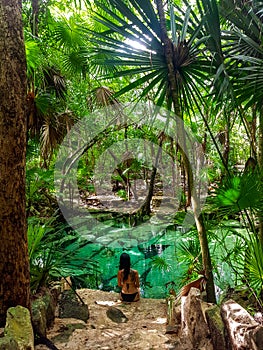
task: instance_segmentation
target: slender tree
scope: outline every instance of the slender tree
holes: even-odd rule
[[[168,76],[169,88],[167,92],[168,96],[171,96],[174,111],[179,118],[178,121],[178,135],[182,138],[185,134],[183,125],[182,112],[181,112],[178,94],[178,83],[176,79],[178,67],[176,66],[178,52],[181,50],[189,50],[184,42],[180,42],[176,46],[169,37],[168,37],[164,12],[164,8],[162,0],[156,0],[156,3],[160,20],[161,30],[161,38],[163,42],[168,71]],[[206,230],[200,209],[200,205],[196,190],[193,185],[193,177],[189,160],[185,152],[182,152],[182,156],[184,164],[187,170],[188,184],[189,188],[188,190],[191,196],[191,200],[193,209],[194,216],[199,238],[202,255],[203,266],[205,270],[206,277],[208,278],[207,289],[207,297],[210,302],[216,302],[215,295],[211,261]],[[184,144],[186,140],[182,139],[180,144]]]
[[[115,77],[120,77],[130,75],[134,77],[133,82],[118,91],[117,96],[143,86],[140,99],[151,93],[157,105],[165,105],[175,113],[179,120],[177,130],[178,145],[184,149],[184,129],[183,116],[185,112],[194,109],[194,104],[200,110],[203,100],[200,90],[206,91],[211,76],[213,64],[209,61],[208,56],[203,54],[203,49],[208,37],[207,33],[204,27],[205,17],[200,18],[192,11],[190,5],[185,10],[179,7],[170,6],[170,17],[164,10],[164,4],[163,0],[149,1],[134,0],[129,6],[124,0],[112,0],[118,12],[111,11],[99,1],[95,1],[96,5],[104,10],[108,16],[97,13],[96,21],[110,29],[103,32],[96,32],[92,40],[97,46],[95,60],[96,64],[116,67]],[[205,272],[208,277],[208,300],[214,302],[215,298],[212,269],[205,227],[200,214],[200,206],[198,202],[198,197],[193,185],[193,176],[187,153],[181,152],[185,169],[187,170],[188,190],[193,209],[199,236]],[[133,48],[131,41],[139,42],[144,46],[140,49]],[[206,0],[207,3],[215,3],[211,0]],[[158,16],[155,12],[158,8]],[[167,29],[169,22],[171,27]],[[178,13],[174,12],[175,8]]]
[[[0,253],[0,325],[4,326],[7,309],[12,306],[20,305],[30,308],[30,283],[27,238],[25,200],[25,164],[26,142],[26,118],[25,114],[26,96],[26,65],[21,11],[22,5],[21,0],[0,0],[0,51],[1,55],[0,72],[0,183],[1,190],[0,195],[0,218],[1,222],[0,229],[1,238]]]

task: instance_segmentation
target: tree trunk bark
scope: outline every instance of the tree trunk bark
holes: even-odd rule
[[[25,164],[26,142],[26,117],[25,113],[26,97],[26,68],[25,53],[22,23],[22,2],[15,0],[0,0],[0,51],[1,55],[0,72],[0,184],[0,218],[1,222],[0,229],[1,238],[0,253],[0,326],[5,325],[6,312],[9,307],[19,305],[30,308],[30,282],[27,237],[26,218],[25,185]]]
[[[225,137],[224,140],[224,144],[223,157],[226,167],[226,169],[228,169],[229,157],[230,148],[229,131],[229,125],[226,125],[224,133]]]
[[[161,151],[164,138],[165,134],[161,134],[160,137],[158,146],[158,150],[155,159],[155,164],[153,165],[149,184],[148,192],[146,197],[143,203],[137,213],[138,218],[143,218],[143,216],[149,216],[151,212],[151,208],[150,206],[151,202],[154,192],[154,188],[155,180],[157,172],[158,164],[160,160],[161,155]]]
[[[40,0],[32,0],[32,32],[33,36],[38,37],[38,26],[39,18],[40,4]]]

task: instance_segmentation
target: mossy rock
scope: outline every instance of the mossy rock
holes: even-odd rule
[[[37,299],[32,302],[32,322],[37,333],[43,336],[46,336],[47,325],[46,312],[46,307],[45,302],[41,299]]]
[[[5,337],[9,337],[13,339],[17,342],[19,349],[32,350],[34,349],[34,337],[30,313],[28,309],[19,305],[18,306],[9,308],[7,311],[6,325],[4,331]]]
[[[50,293],[49,290],[45,290],[33,300],[32,301],[32,322],[34,326],[35,331],[42,336],[46,336],[46,332],[47,328],[51,327],[53,324],[55,317],[55,313],[56,303],[53,297]]]
[[[0,350],[19,350],[18,343],[12,338],[8,336],[4,336],[6,337],[0,338]]]
[[[214,349],[221,350],[225,350],[227,349],[227,345],[225,339],[225,326],[221,316],[220,307],[216,305],[214,305],[205,310],[205,314],[206,318],[209,328]]]

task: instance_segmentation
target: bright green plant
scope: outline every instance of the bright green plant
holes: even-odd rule
[[[171,271],[172,267],[171,263],[168,262],[167,259],[164,258],[159,256],[154,256],[156,257],[151,258],[151,262],[150,266],[154,269],[156,269],[163,272],[167,272]]]
[[[221,243],[225,250],[225,255],[223,260],[227,261],[230,266],[238,278],[239,283],[244,283],[257,298],[262,297],[263,277],[263,248],[257,226],[258,218],[262,210],[262,184],[260,174],[256,171],[252,172],[246,172],[238,176],[228,176],[223,182],[217,191],[217,195],[213,200],[217,211],[218,219],[236,216],[241,217],[241,228],[243,225],[243,232],[237,230],[232,231],[236,237],[236,244],[229,246],[225,245],[226,239],[222,240]]]
[[[31,288],[32,292],[36,292],[42,287],[47,286],[53,280],[57,280],[68,276],[75,277],[80,277],[92,275],[97,264],[87,256],[87,246],[89,242],[83,240],[73,232],[68,232],[68,228],[64,225],[54,223],[59,219],[53,217],[42,224],[37,218],[30,218],[28,224],[28,247],[30,263]]]
[[[179,264],[180,264],[183,272],[182,275],[182,280],[180,286],[181,286],[193,279],[195,279],[202,269],[203,269],[202,264],[200,244],[198,238],[195,231],[189,231],[181,240],[176,252]]]

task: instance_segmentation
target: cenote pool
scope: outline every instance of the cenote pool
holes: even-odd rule
[[[86,225],[82,236],[91,242],[85,248],[87,256],[93,261],[94,265],[93,269],[85,287],[110,291],[119,291],[117,284],[117,275],[119,263],[119,258],[122,252],[127,252],[131,257],[132,268],[138,270],[140,276],[141,288],[141,296],[147,298],[165,298],[172,286],[177,292],[181,287],[183,281],[186,282],[187,271],[192,267],[189,261],[198,259],[201,267],[201,255],[197,236],[197,232],[191,231],[186,232],[182,226],[171,225],[163,228],[159,225],[155,225],[149,222],[145,225],[139,225],[135,227],[126,224],[113,222],[112,220],[106,220],[101,223],[97,221],[96,225],[88,230]],[[222,261],[222,254],[220,242],[220,236],[225,236],[225,227],[222,231],[216,227],[216,231],[211,231],[209,240],[210,250],[214,264],[215,269],[214,273],[216,284],[221,288],[236,283],[230,270],[228,264]],[[235,238],[234,234],[230,232],[224,239],[228,241],[228,245],[234,244]],[[182,245],[189,248],[188,257],[186,257],[186,250],[182,251]],[[228,223],[237,229],[236,223]]]
[[[95,287],[104,290],[113,291],[117,291],[117,275],[119,263],[119,258],[123,251],[127,252],[131,257],[132,268],[138,270],[140,276],[141,288],[141,293],[142,297],[162,298],[166,296],[173,283],[182,279],[182,275],[188,265],[178,262],[177,247],[181,238],[181,233],[170,229],[165,230],[146,242],[132,247],[119,247],[103,246],[95,244],[89,244],[89,254],[96,262],[96,271],[94,271],[94,281]]]

